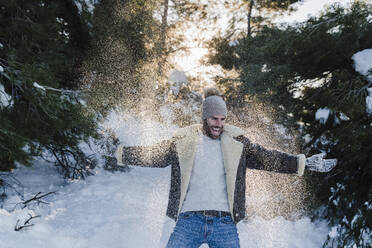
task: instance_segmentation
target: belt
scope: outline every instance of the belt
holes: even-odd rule
[[[231,213],[229,212],[224,211],[210,210],[201,210],[197,211],[188,211],[189,213],[198,214],[206,216],[223,217],[230,216],[231,218]]]

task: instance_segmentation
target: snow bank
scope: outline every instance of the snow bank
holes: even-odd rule
[[[38,206],[34,210],[20,209],[10,213],[4,209],[0,210],[0,221],[2,225],[0,232],[0,247],[5,248],[47,247],[64,248],[68,247],[83,248],[93,248],[110,247],[114,248],[131,247],[164,247],[174,225],[174,221],[165,216],[168,197],[170,172],[170,168],[159,169],[135,167],[128,173],[113,174],[98,169],[95,176],[89,177],[84,181],[71,182],[66,186],[57,182],[55,175],[49,182],[49,187],[45,184],[48,180],[48,175],[42,180],[43,170],[41,166],[34,170],[34,176],[39,175],[39,180],[27,183],[28,189],[37,192],[40,188],[39,183],[42,181],[44,189],[53,190],[59,189],[50,205]],[[238,229],[242,247],[320,247],[325,240],[328,229],[324,223],[318,224],[311,223],[308,217],[295,221],[289,221],[280,217],[270,220],[255,217],[246,222],[238,223]],[[36,215],[40,213],[41,217],[32,222],[34,226],[19,232],[13,230],[17,219],[26,220],[29,214]],[[17,173],[24,173],[26,169],[19,169]],[[17,175],[25,179],[27,175]]]
[[[304,248],[321,247],[325,240],[328,232],[328,228],[325,223],[321,223],[315,224],[311,222],[309,218],[303,218],[296,221],[288,221],[281,217],[277,217],[271,220],[265,220],[259,217],[254,217],[247,222],[239,223],[238,226],[239,234],[242,248],[246,247],[269,248],[273,247],[278,248],[291,248],[300,247]]]
[[[68,186],[60,187],[57,194],[49,205],[39,206],[33,210],[19,209],[13,212],[9,212],[4,209],[0,210],[0,222],[2,223],[0,231],[0,247],[4,248],[25,247],[47,247],[64,248],[68,247],[83,248],[94,247],[98,248],[105,247],[155,247],[159,245],[167,200],[167,193],[169,185],[167,178],[171,175],[169,169],[158,170],[154,169],[137,168],[129,173],[115,174],[109,173],[102,170],[97,170],[95,175],[84,181],[71,182]],[[42,216],[32,221],[36,225],[23,231],[15,232],[13,228],[18,218],[22,222],[28,218],[28,214]],[[44,173],[40,167],[37,173]],[[50,182],[53,189],[57,187]]]

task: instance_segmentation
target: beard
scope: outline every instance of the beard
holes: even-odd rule
[[[205,121],[204,119],[203,124],[203,132],[204,134],[212,139],[219,139],[223,131],[223,127],[213,126],[209,126],[206,119]],[[217,136],[212,133],[211,128],[220,128],[220,131],[218,135]]]

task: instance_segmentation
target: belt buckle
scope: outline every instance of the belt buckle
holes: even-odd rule
[[[202,212],[204,216],[212,216],[212,214],[210,214],[208,210],[203,210]]]
[[[216,217],[221,217],[221,211],[213,210],[204,210],[203,213],[205,216]]]

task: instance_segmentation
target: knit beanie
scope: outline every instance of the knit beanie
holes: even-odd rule
[[[202,119],[205,120],[210,117],[218,115],[227,116],[227,109],[226,104],[222,97],[221,96],[220,92],[215,88],[209,88],[204,91],[205,99],[202,104]]]

